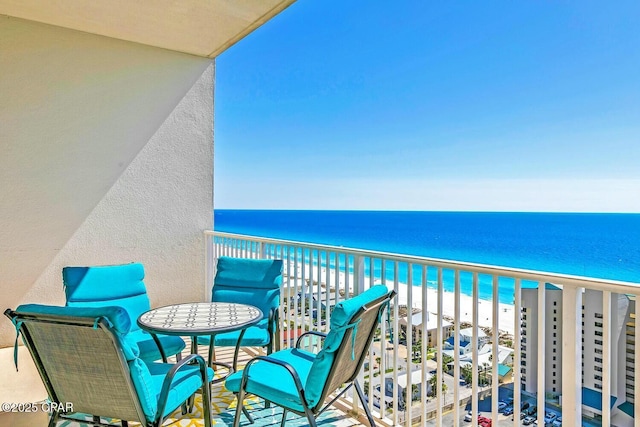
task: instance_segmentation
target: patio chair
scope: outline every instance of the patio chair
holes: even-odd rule
[[[72,419],[64,409],[83,416],[94,416],[89,425],[114,425],[112,419],[122,420],[120,425],[126,427],[129,421],[135,421],[146,427],[159,427],[164,419],[200,389],[203,397],[204,427],[211,427],[209,383],[213,376],[213,371],[207,367],[203,358],[196,355],[189,355],[176,364],[155,363],[140,360],[138,346],[129,334],[131,322],[127,312],[121,307],[106,307],[88,308],[51,306],[30,304],[18,307],[16,311],[6,310],[5,314],[11,319],[30,352],[46,389],[53,408],[48,426],[54,427],[59,420]],[[63,408],[58,408],[57,403],[63,403]],[[18,341],[16,337],[16,353]]]
[[[185,343],[179,336],[154,335],[140,329],[136,321],[141,314],[151,309],[149,299],[145,285],[143,281],[145,275],[143,265],[138,263],[120,265],[79,267],[64,267],[62,273],[67,307],[92,307],[119,306],[124,308],[130,317],[131,323],[130,337],[137,342],[140,352],[140,357],[146,361],[162,360],[166,362],[168,356],[176,355],[179,361],[182,351],[185,347]]]
[[[263,313],[264,317],[260,322],[241,331],[228,332],[215,335],[213,345],[209,336],[198,337],[198,345],[209,345],[209,362],[212,363],[214,347],[220,346],[237,347],[234,356],[232,370],[237,370],[237,350],[240,346],[265,347],[267,354],[271,354],[273,350],[279,346],[279,319],[278,310],[280,302],[280,290],[282,282],[283,260],[249,259],[235,258],[222,256],[218,258],[212,293],[212,302],[222,302],[248,304],[259,308]],[[242,341],[238,342],[242,333]]]
[[[310,426],[315,427],[317,417],[329,407],[353,385],[365,410],[370,426],[374,426],[374,420],[368,407],[362,390],[356,379],[372,341],[384,309],[396,293],[381,285],[377,285],[355,297],[336,304],[331,316],[331,327],[328,334],[312,331],[307,332],[299,338],[295,348],[278,351],[268,356],[258,356],[249,361],[243,370],[235,373],[228,377],[225,384],[228,389],[237,394],[238,403],[233,426],[238,427],[242,413],[248,414],[243,405],[243,399],[247,393],[255,395],[282,407],[283,411],[281,426],[285,425],[287,413],[292,412],[307,417]],[[316,354],[300,348],[301,340],[308,335],[316,335],[323,338],[322,350]],[[325,406],[324,403],[328,396],[335,391],[339,392]]]

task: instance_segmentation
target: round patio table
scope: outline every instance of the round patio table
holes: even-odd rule
[[[263,318],[263,313],[259,308],[246,304],[219,302],[211,302],[175,304],[153,309],[144,313],[138,318],[137,323],[142,329],[154,334],[185,336],[191,336],[191,354],[197,354],[197,336],[211,336],[208,359],[209,365],[220,365],[228,368],[230,373],[235,371],[238,354],[243,335],[248,327],[257,323]],[[234,360],[232,365],[221,362],[213,361],[213,351],[215,335],[227,332],[241,330],[234,354]],[[215,381],[223,381],[226,377]]]

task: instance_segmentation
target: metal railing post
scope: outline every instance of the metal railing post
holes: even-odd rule
[[[582,342],[582,297],[583,289],[564,285],[562,299],[563,320],[562,331],[562,355],[563,359],[562,380],[563,387],[562,392],[562,417],[563,425],[570,426],[580,426],[582,414]]]
[[[363,256],[358,255],[354,257],[354,292],[357,296],[364,291],[365,280],[364,265],[365,265]]]

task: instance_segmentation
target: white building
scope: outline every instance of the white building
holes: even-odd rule
[[[610,381],[612,410],[611,415],[616,425],[627,425],[623,420],[628,416],[617,408],[626,402],[628,397],[633,403],[633,371],[629,371],[627,364],[627,324],[631,322],[631,306],[628,296],[620,294],[611,294],[610,342],[611,346],[610,365]],[[587,290],[583,295],[583,395],[595,392],[596,400],[601,399],[603,362],[603,332],[602,295],[599,291]],[[601,413],[601,402],[590,405],[589,399],[583,399],[583,412],[590,417]],[[628,381],[631,381],[631,394],[627,395],[626,390]],[[631,353],[631,367],[633,367],[633,347]]]
[[[545,340],[545,394],[562,397],[561,371],[562,365],[562,289],[546,283],[545,314],[545,331],[538,333],[538,288],[522,289],[522,305],[521,326],[522,336],[521,355],[522,391],[537,394],[538,364],[538,337],[543,336]],[[619,294],[611,294],[611,316],[609,329],[611,346],[610,365],[611,415],[617,426],[632,425],[630,410],[633,400],[634,330],[631,314],[635,311],[635,302],[625,295]],[[582,404],[583,414],[590,417],[597,417],[602,413],[603,365],[603,305],[602,292],[593,290],[584,290],[582,308]]]
[[[426,325],[423,325],[423,311],[419,311],[411,315],[411,322],[413,333],[413,342],[417,342],[422,339],[423,332],[426,331],[428,337],[427,344],[430,347],[436,347],[437,343],[438,318],[435,313],[426,312]],[[444,340],[450,337],[452,333],[452,324],[442,318],[442,336]],[[399,322],[399,323],[405,332],[408,325],[408,317],[402,317]]]
[[[430,396],[432,388],[430,382],[434,374],[417,369],[410,373],[404,372],[397,376],[397,394],[401,406],[405,406],[406,392],[409,382],[409,377],[413,389],[412,396],[412,401],[416,401],[421,399],[423,375],[425,380],[426,393]],[[387,407],[391,407],[393,396],[393,377],[385,377],[385,395],[384,400]],[[372,382],[374,393],[374,398],[380,401],[380,377],[375,377]]]
[[[546,363],[545,392],[555,395],[562,394],[561,374],[562,364],[562,290],[551,284],[546,284],[546,305],[544,310],[546,317],[544,336],[545,342],[545,359]],[[521,342],[521,374],[522,390],[531,393],[537,393],[538,339],[538,295],[537,288],[522,289]]]

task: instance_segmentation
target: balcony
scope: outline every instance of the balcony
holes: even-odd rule
[[[381,322],[379,338],[374,342],[361,376],[370,409],[380,425],[464,425],[463,419],[468,409],[512,426],[520,417],[520,408],[525,403],[556,411],[566,425],[577,425],[587,415],[597,418],[602,425],[637,425],[628,414],[629,408],[636,409],[635,404],[627,401],[624,412],[620,407],[626,396],[617,396],[617,404],[610,406],[608,396],[616,396],[611,383],[620,378],[635,391],[635,384],[640,384],[640,366],[627,373],[612,371],[612,363],[619,351],[626,351],[627,340],[620,340],[624,348],[618,349],[615,344],[603,346],[601,361],[603,382],[595,393],[585,394],[588,386],[581,387],[581,359],[585,356],[581,347],[583,304],[598,296],[597,317],[602,316],[603,342],[618,342],[611,334],[617,326],[620,308],[613,305],[620,295],[640,295],[640,284],[458,262],[404,255],[207,231],[206,236],[206,283],[212,283],[217,256],[284,259],[284,275],[280,317],[282,325],[281,347],[287,347],[306,329],[327,331],[332,307],[338,302],[366,289],[372,284],[382,283],[399,293]],[[519,349],[524,341],[521,313],[526,307],[529,323],[537,326],[534,331],[551,331],[551,325],[543,314],[546,301],[558,291],[562,292],[562,317],[557,328],[562,330],[562,344],[552,345],[553,339],[538,341],[545,333],[527,337],[533,347],[530,352],[513,351],[508,358],[509,349]],[[467,338],[471,344],[469,352],[462,351],[463,339],[451,339],[454,351],[445,352],[443,325],[444,321],[452,323],[452,330],[470,334]],[[434,313],[438,321],[433,332],[413,326],[417,313]],[[514,415],[505,416],[498,411],[499,400],[513,399]],[[363,412],[348,394],[341,402],[353,415],[360,416]],[[554,385],[546,377],[546,372],[557,364],[561,369],[555,375],[563,380]],[[520,369],[510,369],[508,377],[499,376],[504,367],[528,366],[526,378]],[[435,349],[417,337],[435,332]],[[544,410],[537,412],[538,425],[544,425]],[[593,365],[593,351],[584,358]],[[537,401],[536,396],[546,396],[546,403]],[[632,313],[626,312],[627,323],[630,316],[638,323]],[[599,396],[600,402],[593,402],[593,395]],[[477,417],[473,417],[472,426],[477,426]],[[433,395],[431,389],[445,391]],[[437,356],[446,353],[451,359]]]

